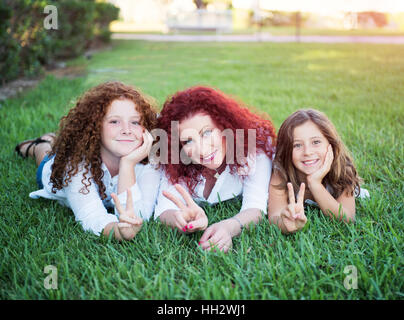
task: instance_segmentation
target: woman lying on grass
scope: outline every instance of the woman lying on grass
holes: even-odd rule
[[[158,127],[168,133],[168,163],[162,164],[163,174],[155,215],[162,223],[186,233],[205,230],[198,244],[204,249],[217,248],[226,252],[232,245],[232,238],[240,234],[243,227],[251,223],[258,223],[261,219],[261,212],[266,213],[267,207],[268,193],[275,139],[275,131],[271,122],[254,114],[236,101],[217,90],[206,87],[193,87],[186,90],[178,92],[166,101],[158,119]],[[242,206],[239,213],[208,227],[208,218],[199,204],[204,203],[213,204],[233,198],[242,194]],[[178,145],[181,153],[177,154],[178,161],[173,160],[172,146]],[[249,143],[248,128],[255,133],[255,139]]]
[[[347,222],[354,222],[355,216],[355,196],[363,197],[368,196],[367,190],[359,188],[361,180],[357,173],[352,159],[329,119],[322,113],[316,110],[309,109],[296,111],[285,120],[279,129],[277,147],[269,193],[268,214],[269,222],[277,225],[285,233],[295,232],[303,228],[307,220],[304,211],[304,202],[318,206],[324,214],[333,218],[342,219]],[[294,196],[298,190],[297,200]]]
[[[40,190],[31,193],[29,197],[36,198],[42,197],[57,200],[73,210],[76,220],[80,222],[84,230],[88,230],[97,235],[101,234],[108,236],[112,233],[117,240],[131,240],[141,228],[143,219],[149,219],[153,212],[160,181],[160,174],[147,163],[146,159],[149,153],[153,140],[148,130],[152,130],[156,123],[156,112],[149,102],[136,90],[119,82],[107,82],[91,89],[84,94],[66,116],[61,119],[59,135],[47,134],[35,140],[28,140],[17,145],[16,150],[21,156],[34,158],[38,166],[37,179]],[[107,208],[112,208],[115,202],[115,215],[107,213]]]

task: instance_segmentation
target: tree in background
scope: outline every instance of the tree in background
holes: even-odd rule
[[[44,65],[52,64],[57,58],[69,58],[78,56],[97,42],[109,42],[110,36],[109,25],[111,21],[118,19],[119,9],[110,3],[98,2],[91,0],[84,1],[76,0],[2,0],[0,4],[0,84],[21,76],[29,76],[36,75]],[[48,5],[54,5],[58,11],[58,30],[45,30],[44,25],[44,20],[46,16],[43,9]]]

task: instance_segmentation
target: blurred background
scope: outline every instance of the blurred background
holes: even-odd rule
[[[165,32],[185,30],[194,31],[247,32],[257,26],[278,34],[290,33],[299,22],[302,28],[312,29],[347,30],[377,30],[404,31],[404,1],[399,0],[263,0],[124,0],[108,0],[121,9],[118,21],[114,21],[110,26],[113,32]]]
[[[322,36],[404,36],[404,0],[219,0],[50,0],[0,0],[0,86],[20,77],[33,77],[43,72],[44,68],[50,69],[60,66],[59,61],[77,57],[93,49],[99,48],[110,42],[111,38],[122,39],[129,36],[133,37],[140,34],[164,35],[219,35],[244,36],[260,34],[269,37],[295,37],[295,41],[299,41],[300,37],[317,35]],[[57,29],[44,28],[46,17],[51,25],[58,25]],[[58,12],[43,11],[47,5],[53,5]],[[52,20],[50,14],[57,14]]]

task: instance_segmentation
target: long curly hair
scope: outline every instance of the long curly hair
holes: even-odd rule
[[[152,104],[151,100],[132,87],[119,82],[105,82],[85,92],[78,100],[73,108],[60,120],[59,131],[50,154],[55,156],[50,180],[53,185],[52,192],[56,193],[56,191],[66,187],[72,181],[72,177],[77,174],[79,170],[84,169],[82,181],[84,187],[79,191],[84,194],[89,192],[88,188],[91,184],[91,179],[96,183],[101,199],[106,199],[106,188],[102,181],[103,176],[101,152],[101,133],[103,120],[111,103],[117,99],[127,99],[133,101],[137,110],[141,114],[140,124],[149,131],[155,128],[156,122],[156,109]],[[147,164],[147,158],[142,162]]]
[[[293,139],[294,129],[308,121],[312,121],[318,128],[332,146],[334,157],[330,170],[322,181],[323,185],[328,185],[332,187],[334,197],[338,198],[346,189],[347,195],[354,195],[355,189],[359,195],[360,189],[360,184],[362,180],[358,175],[351,156],[339,136],[334,126],[325,114],[317,110],[311,109],[297,110],[285,120],[281,126],[278,133],[278,141],[275,159],[274,160],[274,169],[280,176],[282,181],[276,188],[287,190],[287,183],[291,182],[296,193],[302,181],[298,177],[297,171],[292,162],[293,144]]]
[[[181,182],[185,183],[191,194],[195,195],[195,188],[202,180],[202,173],[204,166],[196,163],[186,164],[182,163],[180,160],[178,164],[172,162],[171,146],[174,142],[180,144],[178,134],[172,135],[172,125],[174,120],[179,123],[183,120],[191,117],[196,114],[202,114],[209,115],[216,126],[222,130],[231,130],[233,137],[239,136],[235,131],[241,129],[244,139],[243,150],[236,150],[239,145],[234,138],[231,146],[238,154],[241,151],[244,157],[248,157],[248,129],[255,129],[256,137],[256,142],[255,149],[257,153],[265,152],[271,160],[274,152],[274,148],[276,141],[276,135],[274,127],[267,114],[258,115],[253,113],[242,103],[218,90],[213,88],[201,86],[195,86],[181,91],[179,91],[165,101],[163,108],[158,119],[158,128],[165,130],[168,139],[167,143],[168,163],[162,163],[161,165],[167,177],[172,184]],[[229,165],[231,174],[236,174],[241,167],[245,167],[245,162],[239,161],[235,161]],[[226,147],[230,147],[229,146],[226,140]]]

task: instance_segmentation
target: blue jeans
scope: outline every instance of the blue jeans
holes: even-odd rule
[[[53,158],[46,155],[45,156],[39,165],[37,169],[36,176],[36,181],[39,188],[39,189],[43,189],[42,176],[43,168],[46,162]]]

